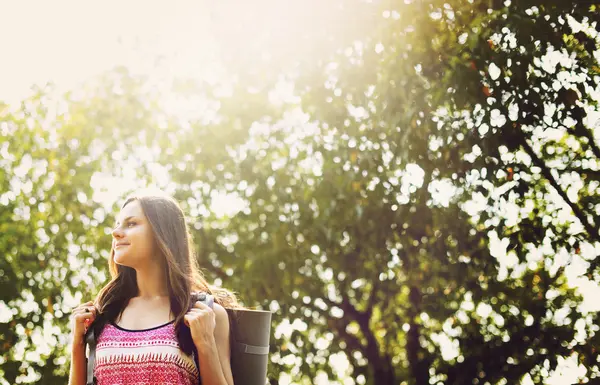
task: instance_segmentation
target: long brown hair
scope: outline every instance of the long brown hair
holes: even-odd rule
[[[241,308],[236,297],[231,291],[218,287],[209,284],[201,272],[198,263],[194,250],[194,244],[182,210],[176,200],[167,195],[154,193],[129,195],[121,209],[131,202],[138,201],[149,223],[156,246],[164,258],[167,282],[170,300],[170,310],[175,316],[174,326],[181,349],[188,354],[192,353],[193,346],[189,328],[184,324],[183,319],[188,310],[192,292],[202,291],[213,295],[216,303],[228,308]],[[111,248],[109,260],[109,268],[111,276],[111,281],[101,289],[95,302],[99,315],[92,326],[97,337],[107,322],[115,321],[128,303],[138,292],[136,273],[134,269],[126,266],[116,264],[114,260],[115,249]]]

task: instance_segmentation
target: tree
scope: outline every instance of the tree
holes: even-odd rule
[[[110,72],[80,98],[67,95],[68,114],[53,113],[45,90],[15,110],[2,108],[3,203],[0,271],[1,301],[13,314],[7,323],[0,323],[4,379],[10,383],[29,371],[43,374],[38,383],[54,383],[66,377],[67,292],[79,299],[93,296],[106,277],[107,228],[118,206],[104,207],[90,197],[99,190],[89,185],[99,170],[122,176],[127,158],[141,167],[133,175],[146,183],[159,183],[152,170],[162,166],[171,179],[163,184],[189,211],[200,261],[210,279],[238,291],[245,304],[275,311],[269,381],[274,384],[286,375],[298,383],[312,383],[325,376],[334,382],[346,375],[359,384],[514,383],[528,376],[538,384],[557,366],[557,358],[575,354],[588,369],[587,377],[597,377],[597,314],[587,312],[570,280],[569,266],[583,265],[585,278],[597,282],[598,216],[597,130],[585,115],[594,112],[597,77],[595,7],[578,4],[487,2],[335,2],[329,3],[328,12],[360,23],[322,23],[306,33],[327,43],[299,46],[298,64],[288,58],[268,74],[254,47],[228,58],[245,66],[227,67],[240,79],[227,84],[232,92],[220,92],[221,84],[177,83],[173,93],[210,106],[203,116],[183,118],[164,110],[160,94],[124,71]],[[237,197],[241,207],[224,216],[210,209],[221,193]],[[20,353],[38,351],[36,334],[49,329],[55,338],[40,358]],[[293,83],[294,97],[279,104],[270,102],[270,91]],[[38,178],[26,165],[45,162],[47,172]],[[565,52],[575,60],[562,59],[552,68],[551,52]],[[592,27],[578,30],[576,21]]]
[[[594,278],[598,239],[597,181],[590,177],[597,167],[596,140],[584,113],[596,105],[590,91],[596,87],[594,51],[596,31],[577,32],[577,21],[589,24],[596,8],[580,4],[485,2],[462,4],[458,2],[388,2],[366,9],[367,35],[350,44],[341,39],[338,54],[321,59],[314,70],[295,83],[312,128],[285,141],[293,124],[277,126],[264,134],[258,151],[246,153],[236,181],[245,180],[253,190],[248,215],[232,218],[236,252],[229,265],[236,277],[235,261],[244,258],[277,271],[289,289],[276,298],[276,291],[267,296],[285,304],[290,317],[302,318],[310,331],[299,326],[275,361],[311,378],[330,366],[325,357],[343,350],[351,361],[351,376],[367,383],[428,383],[435,379],[443,383],[514,382],[528,375],[537,383],[556,367],[558,357],[576,353],[595,378],[596,315],[579,308],[580,299],[567,283],[563,256],[587,266],[587,278]],[[560,75],[540,72],[547,53],[564,51],[575,58],[569,72],[581,74],[579,84],[559,84]],[[439,341],[446,337],[459,347],[458,354],[445,358]],[[508,252],[490,251],[490,238],[508,242]],[[445,204],[435,191],[453,188],[457,193]],[[293,255],[292,263],[276,263],[280,255]],[[555,140],[546,127],[561,127]],[[261,229],[260,248],[256,248],[257,233],[247,229]],[[325,342],[315,343],[316,336],[325,336]],[[573,179],[557,177],[568,171]],[[226,254],[216,245],[214,255]],[[479,199],[480,209],[474,209],[474,198]]]

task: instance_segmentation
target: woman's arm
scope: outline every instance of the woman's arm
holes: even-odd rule
[[[86,385],[86,377],[87,371],[86,366],[85,345],[81,343],[74,342],[71,349],[71,361],[69,381],[68,384],[71,385]]]
[[[229,319],[226,310],[220,305],[215,303],[213,310],[215,314],[215,325],[214,334],[202,343],[196,345],[199,357],[200,368],[200,372],[203,384],[210,385],[234,385],[230,361],[230,340]]]
[[[93,304],[93,300],[78,306],[72,311],[71,320],[72,336],[71,361],[69,381],[69,385],[86,385],[87,375],[85,348],[85,333],[89,324],[95,320],[97,311]]]

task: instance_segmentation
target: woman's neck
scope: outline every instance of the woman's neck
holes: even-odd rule
[[[136,297],[144,299],[159,299],[169,296],[169,292],[167,282],[166,269],[158,264],[150,264],[141,269],[136,269],[137,293]]]

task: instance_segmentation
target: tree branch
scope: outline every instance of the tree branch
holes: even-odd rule
[[[392,383],[389,381],[393,381],[394,374],[393,369],[389,355],[381,355],[379,343],[370,327],[370,319],[372,314],[371,309],[368,309],[364,312],[359,311],[352,305],[347,297],[343,297],[342,302],[342,310],[353,318],[359,325],[362,333],[367,341],[366,354],[368,361],[374,371],[374,379],[376,383]]]
[[[600,180],[600,170],[594,170],[588,169],[581,167],[563,167],[565,168],[558,170],[561,172],[574,172],[591,176],[592,178],[596,180]]]
[[[587,144],[591,147],[592,151],[596,157],[600,159],[600,149],[596,143],[595,144],[595,139],[592,133],[589,129],[585,127],[581,121],[578,121],[573,131],[573,135],[578,136],[582,136],[588,139],[588,143]],[[580,133],[582,135],[576,135]]]
[[[575,215],[581,222],[590,236],[594,239],[598,239],[598,229],[594,227],[594,225],[589,222],[585,214],[577,204],[571,201],[553,176],[550,170],[542,160],[541,160],[527,141],[521,130],[517,129],[514,132],[519,134],[516,135],[524,149],[531,158],[535,166],[539,167],[542,171],[543,175],[556,190],[561,197],[570,207]]]
[[[369,298],[367,304],[367,309],[372,309],[374,308],[377,301],[377,294],[379,291],[381,286],[381,282],[378,276],[374,281]]]
[[[416,318],[421,307],[421,293],[418,287],[413,286],[410,288],[409,301],[412,307],[409,313],[410,323],[410,328],[407,334],[407,342],[406,344],[407,356],[412,375],[417,385],[429,385],[429,379],[428,366],[424,360],[419,357],[422,349],[419,339],[420,339],[420,325],[416,322]]]
[[[202,268],[209,271],[214,274],[219,278],[224,281],[231,278],[223,271],[223,270],[215,266],[211,263],[207,263],[206,265],[202,266]]]
[[[346,328],[347,324],[343,319],[333,319],[326,314],[324,315],[328,320],[328,325],[334,329],[333,332],[338,334],[339,337],[345,342],[349,353],[351,354],[345,353],[352,366],[353,377],[355,373],[355,370],[361,367],[355,357],[351,353],[353,351],[357,351],[366,356],[365,352],[366,348],[361,342],[359,338],[347,332]],[[312,310],[322,315],[323,310],[310,303],[303,305],[308,307]],[[330,306],[339,306],[334,302],[325,297],[320,298]]]

